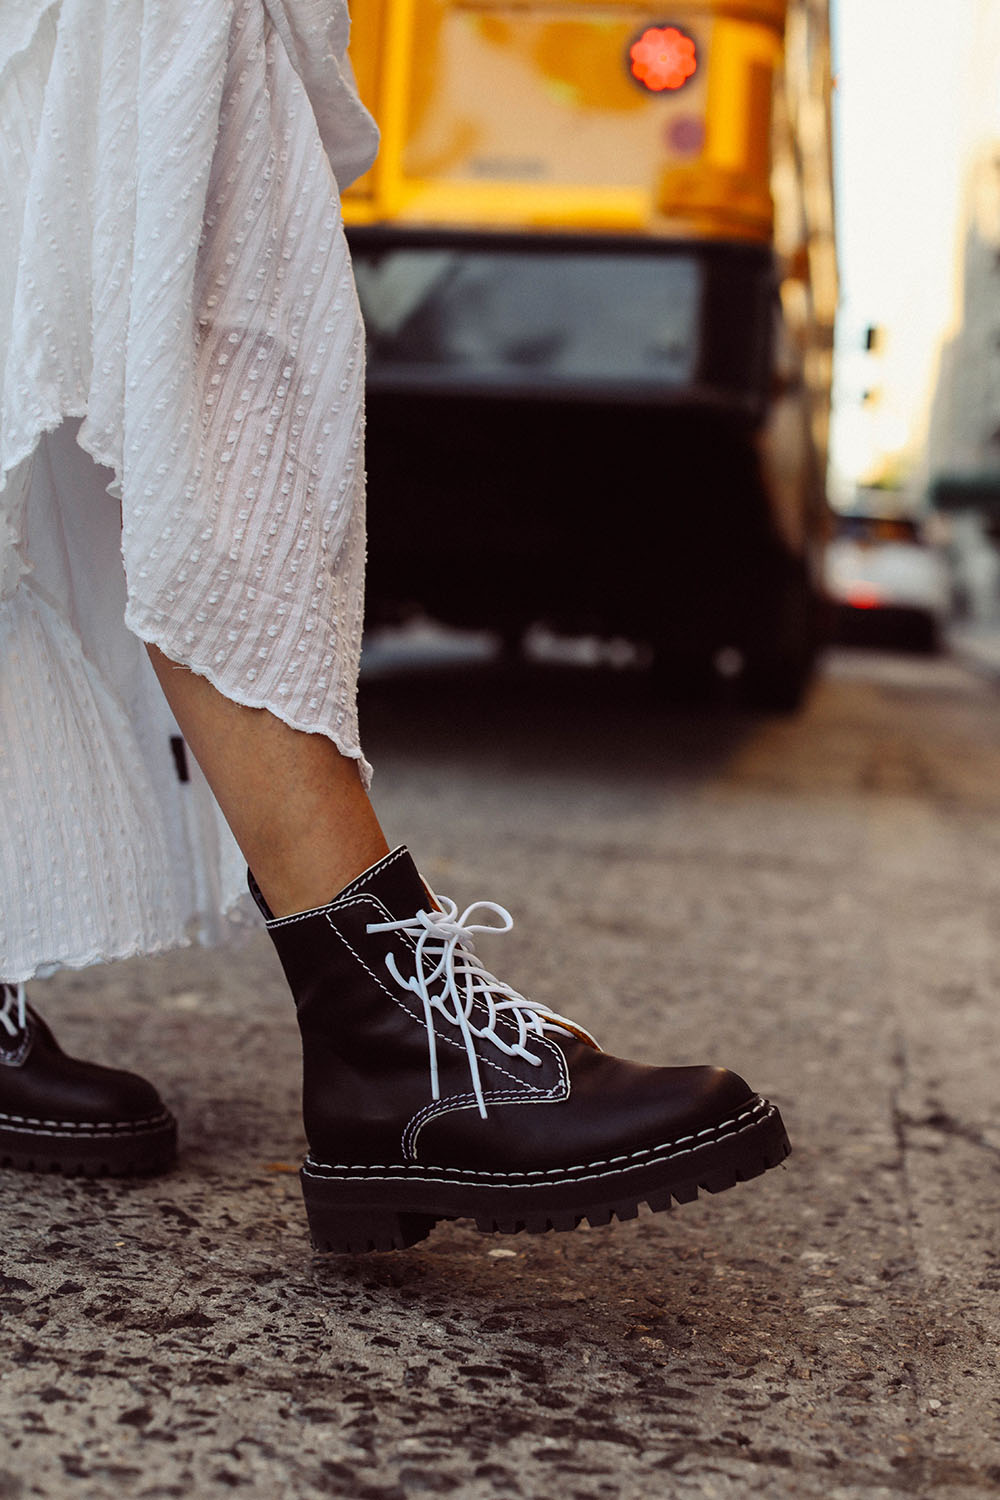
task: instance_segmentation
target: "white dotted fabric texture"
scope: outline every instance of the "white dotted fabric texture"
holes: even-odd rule
[[[340,217],[338,188],[369,166],[378,138],[342,60],[349,29],[344,1],[310,0],[3,0],[0,18],[0,892],[0,979],[25,978],[47,966],[153,950],[193,936],[217,936],[216,916],[235,901],[243,869],[202,783],[178,784],[169,751],[170,722],[136,638],[153,642],[243,704],[266,707],[294,726],[326,735],[363,766],[354,704],[363,612],[364,523],[363,424],[364,339]]]

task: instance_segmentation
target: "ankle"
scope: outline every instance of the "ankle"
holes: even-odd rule
[[[300,850],[295,858],[265,860],[261,869],[253,867],[253,877],[274,918],[290,916],[328,904],[348,885],[390,852],[388,844],[380,834],[350,848],[319,849],[304,859]]]

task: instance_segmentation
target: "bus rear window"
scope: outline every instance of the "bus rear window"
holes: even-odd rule
[[[373,385],[402,378],[422,384],[494,389],[602,390],[671,387],[691,381],[696,366],[702,274],[694,256],[586,252],[416,248],[367,250],[354,249],[355,274],[368,334],[369,379]]]

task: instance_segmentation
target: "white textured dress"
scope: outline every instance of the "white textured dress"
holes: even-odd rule
[[[343,61],[349,28],[345,0],[0,0],[0,980],[20,981],[58,965],[76,966],[216,936],[243,888],[244,866],[201,777],[179,778],[176,734],[141,644],[150,641],[243,704],[265,707],[293,726],[326,735],[362,765],[355,708],[364,568],[363,335],[341,222],[338,189],[371,165],[378,137]]]

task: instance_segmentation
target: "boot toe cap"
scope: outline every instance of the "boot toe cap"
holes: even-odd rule
[[[5,1115],[26,1120],[62,1122],[66,1124],[124,1126],[165,1116],[165,1106],[153,1085],[138,1075],[126,1071],[83,1062],[60,1053],[44,1058],[30,1056],[22,1067],[0,1070],[0,1107]]]
[[[707,1122],[716,1123],[731,1114],[739,1113],[756,1097],[755,1092],[742,1076],[724,1067],[704,1065],[684,1068],[666,1068],[659,1070],[664,1076],[664,1093],[673,1099],[679,1112],[694,1118],[704,1118]]]
[[[156,1088],[144,1078],[128,1071],[87,1064],[75,1077],[71,1072],[63,1081],[74,1116],[82,1120],[105,1121],[125,1124],[129,1122],[146,1120],[164,1114],[165,1107]]]

